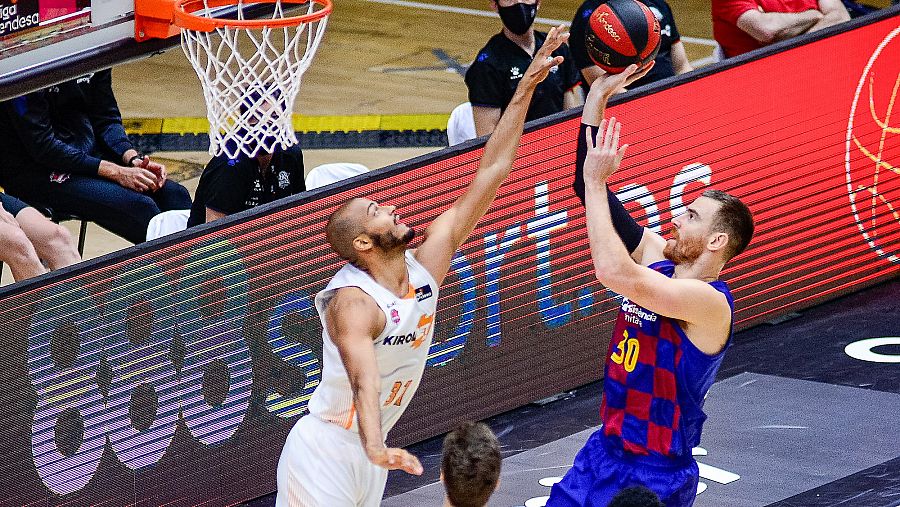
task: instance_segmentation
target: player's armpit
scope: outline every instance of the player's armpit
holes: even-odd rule
[[[614,274],[608,274],[599,280],[610,289],[626,297],[634,303],[655,313],[684,322],[688,336],[697,348],[708,354],[718,353],[724,345],[729,333],[732,315],[728,302],[723,294],[704,281],[693,279],[684,279],[670,278],[647,267],[635,264]]]
[[[641,240],[638,246],[631,254],[632,259],[636,262],[644,266],[648,266],[654,263],[665,259],[664,252],[666,241],[662,236],[646,228],[644,228]]]

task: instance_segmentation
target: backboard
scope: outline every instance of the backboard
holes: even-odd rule
[[[154,39],[139,43],[135,39],[134,0],[0,0],[0,100],[5,100],[82,75],[155,54],[178,45],[180,41],[178,36],[165,39]],[[251,18],[264,14],[264,9],[244,7],[244,17]],[[224,7],[216,10],[225,18],[236,11],[236,7]]]

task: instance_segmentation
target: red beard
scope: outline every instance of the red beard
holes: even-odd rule
[[[689,264],[694,262],[703,253],[704,247],[703,240],[696,238],[692,239],[684,238],[675,239],[675,244],[667,243],[662,254],[667,258],[676,264]]]

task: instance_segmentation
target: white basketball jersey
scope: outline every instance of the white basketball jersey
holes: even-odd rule
[[[326,421],[334,423],[354,432],[359,431],[350,382],[338,350],[328,333],[325,318],[326,306],[338,289],[344,287],[358,287],[370,296],[384,313],[386,321],[385,330],[374,340],[375,354],[381,380],[381,397],[380,402],[382,431],[384,438],[403,413],[419,386],[432,340],[438,291],[438,285],[431,275],[414,257],[408,249],[405,255],[410,287],[406,297],[399,297],[380,285],[365,272],[348,263],[340,269],[324,290],[316,294],[315,303],[323,328],[323,364],[321,381],[309,401],[310,414]]]

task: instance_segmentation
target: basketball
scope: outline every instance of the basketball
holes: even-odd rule
[[[595,64],[611,74],[619,73],[633,63],[642,66],[655,58],[659,49],[660,41],[660,28],[659,21],[646,5],[636,0],[611,0],[596,8],[591,14],[585,32],[585,44],[588,55]]]

